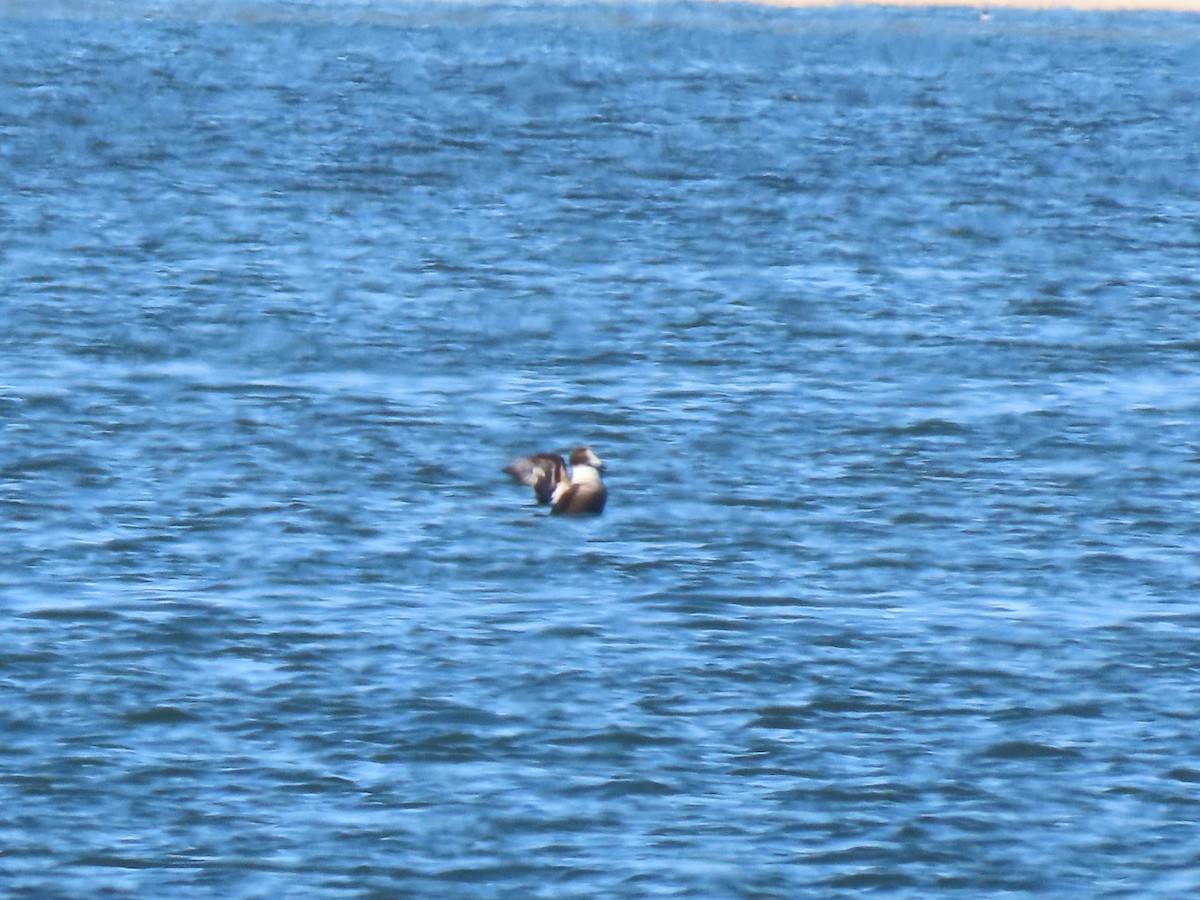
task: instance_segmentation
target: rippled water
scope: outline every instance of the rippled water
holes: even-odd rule
[[[1200,888],[1200,276],[1200,23],[1194,17],[872,9],[783,11],[734,6],[276,4],[234,1],[202,4],[5,4],[0,15],[0,425],[0,605],[0,891],[8,896],[837,896],[860,892],[1179,896]],[[609,461],[610,509],[598,520],[549,519],[498,471],[513,455],[585,441]]]

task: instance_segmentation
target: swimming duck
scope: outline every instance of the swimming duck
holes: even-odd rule
[[[503,469],[517,483],[533,488],[538,504],[551,504],[551,514],[560,515],[599,514],[604,508],[608,493],[599,476],[604,464],[590,448],[581,446],[572,450],[569,455],[570,470],[560,454],[552,453],[540,453],[515,460]]]

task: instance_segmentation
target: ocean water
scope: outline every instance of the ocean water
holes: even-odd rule
[[[885,9],[775,10],[734,5],[5,2],[0,12],[0,888],[4,897],[493,897],[1185,896],[1200,886],[1200,19],[1184,15]],[[585,442],[608,461],[609,509],[598,519],[551,519],[499,471],[512,456]]]

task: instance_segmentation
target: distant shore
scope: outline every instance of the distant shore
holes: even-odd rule
[[[930,6],[959,7],[981,11],[1006,8],[1035,9],[1068,9],[1102,11],[1141,11],[1200,12],[1200,0],[999,0],[995,2],[971,2],[967,0],[755,0],[766,5],[785,7],[810,7],[844,5],[851,6],[879,5],[886,6],[909,6],[913,7]]]

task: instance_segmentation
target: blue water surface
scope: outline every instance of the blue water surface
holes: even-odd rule
[[[728,5],[14,1],[0,5],[0,887],[6,897],[780,896],[1182,896],[1200,889],[1200,22],[1186,15],[856,8],[784,10]],[[585,442],[608,461],[609,508],[599,519],[551,519],[499,471],[514,455]]]

